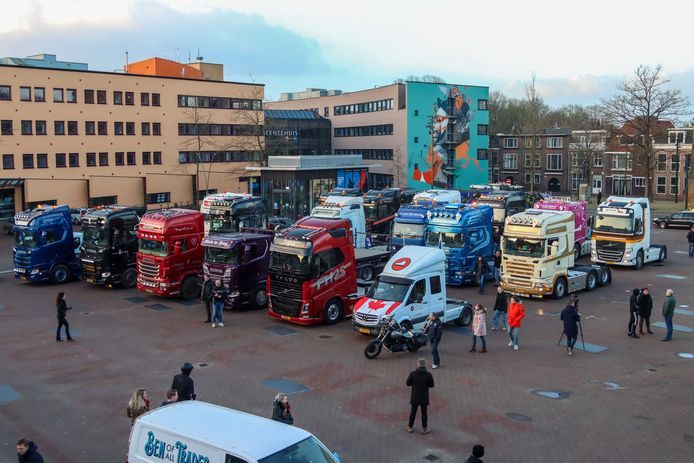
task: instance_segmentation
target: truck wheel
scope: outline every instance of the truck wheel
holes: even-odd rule
[[[665,261],[667,257],[667,252],[665,247],[661,247],[660,250],[659,255],[658,262],[661,263]]]
[[[468,326],[471,324],[473,316],[472,309],[470,306],[466,306],[461,312],[460,316],[454,321],[455,325],[460,326]]]
[[[567,293],[567,282],[565,278],[561,277],[557,279],[557,280],[554,287],[554,291],[553,294],[554,298],[558,299],[562,299]]]
[[[70,274],[69,270],[66,266],[62,265],[57,265],[53,267],[50,273],[50,281],[55,284],[63,284],[67,282],[70,278]]]
[[[578,260],[580,258],[581,254],[581,246],[579,243],[575,243],[574,248],[574,260]]]
[[[374,281],[375,275],[375,271],[373,267],[369,265],[364,267],[361,272],[361,279],[365,281],[370,283]]]
[[[663,221],[662,220],[659,224],[659,228],[664,229],[666,229],[668,225],[667,226],[667,222]]]
[[[197,282],[196,277],[190,276],[185,278],[181,286],[181,292],[180,294],[182,299],[187,300],[197,298],[200,294],[200,287]]]
[[[326,305],[324,309],[323,316],[324,323],[327,325],[331,325],[336,323],[342,318],[343,314],[343,307],[341,301],[338,299],[331,299]]]
[[[586,282],[586,291],[591,291],[595,289],[597,287],[598,283],[598,277],[596,272],[591,270],[588,274]]]
[[[611,280],[611,271],[609,267],[606,266],[601,268],[599,283],[601,286],[605,286],[610,284]]]
[[[262,285],[257,285],[251,292],[250,300],[254,308],[259,310],[263,310],[267,308],[268,302],[268,298],[266,286]]]
[[[380,353],[382,349],[382,343],[377,340],[371,340],[367,345],[365,349],[364,354],[367,359],[373,359],[377,357]]]
[[[644,255],[642,250],[639,250],[637,254],[636,260],[635,267],[636,270],[640,270],[643,266],[644,260]]]
[[[137,271],[133,268],[127,268],[123,273],[121,280],[121,286],[126,289],[129,289],[135,287],[137,280]]]

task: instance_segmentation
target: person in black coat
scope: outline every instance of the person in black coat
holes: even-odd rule
[[[487,263],[483,256],[479,255],[477,259],[475,266],[475,279],[479,286],[479,293],[482,294],[484,293],[484,285],[486,277],[489,271],[489,268]]]
[[[407,432],[412,433],[418,407],[421,408],[422,430],[423,435],[430,432],[428,428],[428,421],[427,408],[429,404],[429,389],[434,387],[434,383],[433,376],[426,369],[426,361],[424,358],[418,359],[418,368],[410,373],[405,384],[411,388],[411,397],[410,401],[411,409],[407,428]]]
[[[61,329],[64,325],[67,341],[73,341],[69,329],[69,325],[66,319],[66,312],[73,307],[68,307],[64,299],[64,292],[59,292],[56,300],[57,312],[58,325],[56,333],[56,342],[62,342],[61,335]]]
[[[196,397],[194,389],[194,382],[190,375],[193,369],[193,365],[187,361],[181,368],[182,373],[174,376],[171,388],[177,391],[178,395],[178,401],[195,400]]]
[[[291,407],[288,401],[288,397],[284,394],[280,393],[274,398],[273,407],[272,420],[284,423],[285,424],[292,425],[294,422],[293,417],[291,413]]]
[[[16,449],[19,463],[44,463],[44,460],[42,456],[38,451],[38,449],[34,442],[23,438],[18,441],[16,445]]]
[[[636,328],[638,324],[639,317],[638,314],[639,310],[638,301],[640,291],[638,288],[634,288],[629,303],[629,312],[630,316],[628,326],[628,336],[635,338],[640,338],[636,333]]]
[[[563,331],[567,338],[567,354],[571,357],[573,354],[573,349],[577,340],[578,332],[578,324],[580,320],[580,315],[577,310],[575,301],[571,301],[561,312],[560,318],[563,322],[564,327]]]
[[[508,331],[508,318],[507,320],[508,302],[507,295],[501,287],[497,287],[497,293],[495,301],[494,309],[494,313],[492,321],[492,325],[491,330],[495,332],[498,328],[499,319],[502,318],[503,324],[503,330]]]
[[[494,286],[499,286],[500,282],[501,275],[502,257],[501,252],[502,251],[498,250],[495,252],[494,261],[494,274],[495,282]]]
[[[472,453],[470,457],[466,460],[466,463],[483,463],[483,462],[480,457],[483,457],[485,453],[484,448],[484,446],[483,446],[479,444],[473,446]]]
[[[438,368],[440,365],[440,359],[438,350],[438,346],[441,340],[443,331],[443,325],[440,319],[436,313],[432,312],[428,317],[425,331],[427,334],[431,347],[431,351],[433,358],[432,368]]]
[[[203,282],[201,292],[201,298],[205,305],[207,318],[203,323],[211,323],[212,311],[212,298],[213,282],[210,280],[209,275],[205,274],[203,278]]]
[[[643,288],[640,295],[637,300],[638,307],[639,323],[639,330],[641,335],[644,335],[643,326],[645,321],[647,332],[649,334],[653,334],[650,328],[650,320],[653,304],[652,298],[649,293],[649,288]]]

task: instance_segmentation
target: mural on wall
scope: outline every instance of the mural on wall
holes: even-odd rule
[[[366,185],[368,175],[367,171],[338,169],[337,172],[337,187],[344,188],[361,188],[363,189]]]
[[[473,169],[481,173],[465,176],[486,178],[486,163],[482,167],[476,155],[472,157],[470,129],[473,122],[487,124],[487,114],[483,121],[476,121],[476,114],[472,109],[473,98],[465,94],[470,88],[453,85],[435,85],[434,94],[429,97],[429,101],[434,101],[428,114],[424,114],[427,121],[428,140],[424,141],[421,147],[416,147],[410,156],[410,162],[412,166],[412,180],[425,183],[430,186],[438,188],[446,188],[448,184],[448,174],[452,171]],[[483,88],[487,92],[486,88],[475,87],[478,91]]]

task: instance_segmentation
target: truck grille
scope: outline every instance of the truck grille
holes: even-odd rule
[[[372,325],[377,323],[379,319],[379,316],[374,314],[366,314],[358,312],[355,312],[354,315],[355,319],[359,322]]]
[[[15,265],[18,267],[29,267],[31,263],[31,257],[26,255],[15,255]]]
[[[302,300],[302,287],[300,282],[298,286],[294,284],[282,282],[272,279],[270,281],[270,292],[273,296],[291,299]]]
[[[512,285],[519,287],[528,288],[532,288],[532,279],[534,272],[534,266],[526,263],[516,262],[509,260],[504,262],[503,273],[507,274],[511,276],[509,282]]]
[[[273,311],[281,315],[285,315],[293,317],[299,317],[301,305],[301,300],[296,300],[288,299],[280,297],[271,296],[272,307]]]
[[[625,248],[625,243],[608,241],[600,240],[596,240],[597,257],[601,260],[611,262],[620,262],[624,256]]]
[[[84,275],[95,275],[100,273],[100,263],[96,261],[81,259],[81,264]]]
[[[156,279],[159,275],[159,264],[152,261],[143,260],[139,262],[139,267],[138,271],[143,278]]]

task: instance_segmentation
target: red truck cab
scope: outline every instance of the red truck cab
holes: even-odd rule
[[[354,248],[352,244],[351,221],[344,219],[328,219],[313,217],[305,217],[294,225],[278,232],[271,247],[270,261],[268,271],[269,314],[272,317],[306,325],[322,323],[332,324],[352,314],[355,303],[358,299],[357,292],[357,265]]]
[[[201,244],[204,236],[204,223],[203,214],[197,211],[182,209],[169,209],[146,213],[142,218],[138,227],[139,246],[137,256],[137,286],[138,290],[165,297],[180,297],[184,299],[192,299],[199,296],[200,290],[198,275],[201,269],[204,256],[204,250]]]

